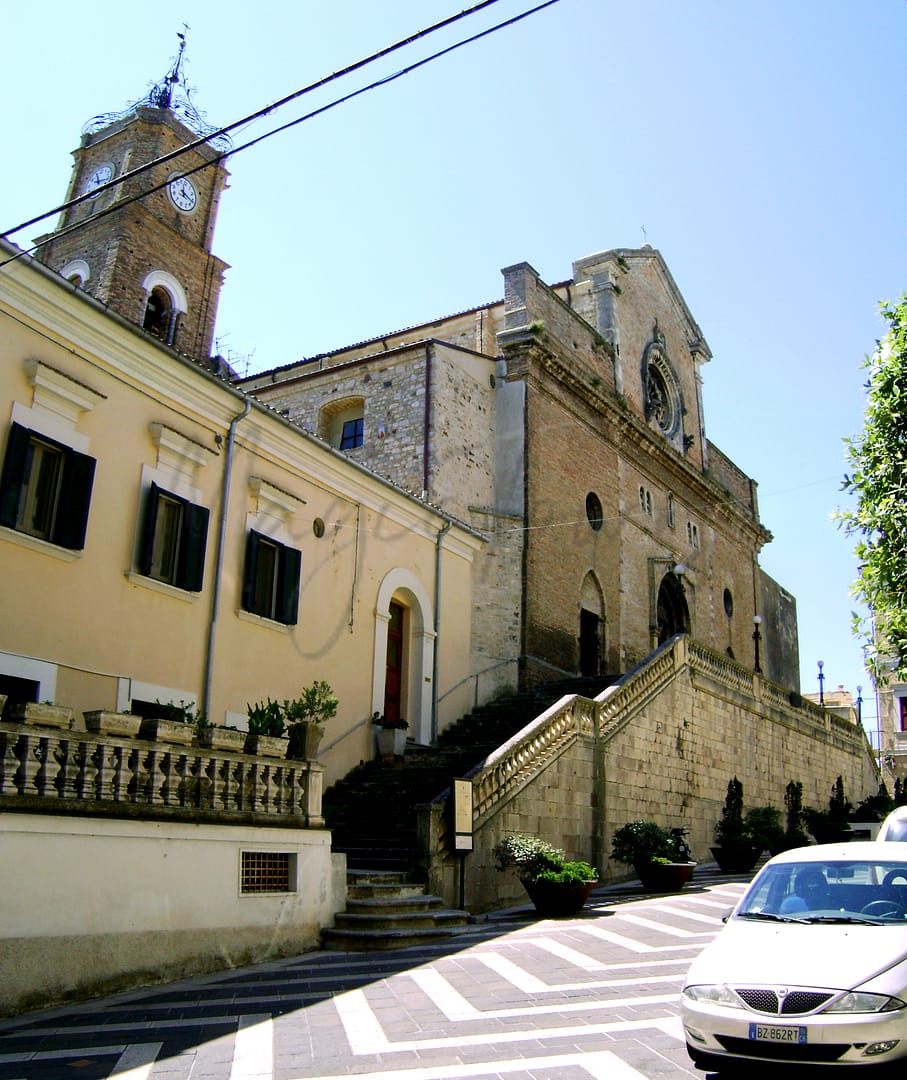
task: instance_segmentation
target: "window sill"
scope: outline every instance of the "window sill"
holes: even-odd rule
[[[48,555],[65,562],[73,562],[82,557],[83,551],[65,548],[29,534],[0,525],[0,537],[8,541],[42,554]]]
[[[143,587],[148,589],[179,600],[185,603],[194,603],[202,594],[182,589],[146,576],[134,571],[128,571],[125,575],[130,584]]]
[[[243,621],[248,622],[285,635],[290,633],[293,627],[287,624],[263,617],[243,609],[236,609],[237,618]]]

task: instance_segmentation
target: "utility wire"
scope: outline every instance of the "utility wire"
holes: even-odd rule
[[[115,178],[96,188],[16,226],[0,235],[6,238],[51,216],[64,211],[123,183],[235,129],[248,124],[301,97],[462,19],[494,4],[500,0],[484,0],[472,7],[420,31],[309,85],[262,109]],[[324,113],[361,95],[388,84],[432,62],[526,18],[558,2],[558,0],[545,0],[535,7],[442,49],[393,73],[332,101],[237,147],[223,152],[182,174],[188,176],[217,164],[273,136]],[[56,237],[68,235],[89,221],[96,221],[166,187],[169,179],[57,232]],[[36,250],[41,244],[35,244],[0,263],[0,267]]]

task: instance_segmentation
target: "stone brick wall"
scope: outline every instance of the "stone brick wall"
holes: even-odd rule
[[[615,830],[632,819],[651,819],[666,827],[689,826],[691,847],[698,861],[710,861],[714,827],[720,816],[729,780],[737,775],[744,787],[745,809],[769,804],[784,812],[784,792],[789,780],[802,781],[804,805],[825,809],[837,776],[842,775],[847,796],[854,805],[878,789],[878,773],[863,730],[807,702],[792,707],[784,691],[730,660],[679,638],[658,652],[649,663],[625,679],[619,689],[598,699],[595,734],[585,734],[581,725],[534,773],[531,759],[545,743],[544,728],[563,719],[552,711],[473,779],[474,790],[480,790],[484,774],[497,766],[503,775],[511,775],[502,759],[509,753],[519,760],[522,779],[475,822],[475,849],[467,858],[467,907],[474,912],[525,898],[517,881],[494,870],[493,847],[509,831],[536,834],[597,866],[605,882],[632,877],[632,870],[609,860],[611,838]],[[437,859],[431,877],[432,888],[456,902],[454,860]]]

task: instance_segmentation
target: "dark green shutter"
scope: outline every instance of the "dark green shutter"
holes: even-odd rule
[[[84,548],[96,462],[93,458],[69,449],[65,457],[60,493],[52,539],[54,543],[71,550],[80,550]]]
[[[282,546],[280,552],[278,590],[277,598],[278,606],[277,619],[281,622],[290,625],[296,625],[298,618],[298,609],[300,585],[302,555],[298,549]]]
[[[242,587],[242,608],[247,611],[255,612],[255,588],[257,577],[257,566],[259,543],[259,534],[251,529],[247,536]]]
[[[25,477],[31,432],[15,422],[10,429],[0,483],[0,525],[16,528],[20,496]]]
[[[141,574],[149,576],[151,571],[153,550],[160,492],[158,485],[152,483],[147,495],[138,558],[138,569]]]
[[[201,591],[203,583],[205,553],[209,512],[207,508],[184,502],[180,556],[176,583],[178,587],[197,592]]]

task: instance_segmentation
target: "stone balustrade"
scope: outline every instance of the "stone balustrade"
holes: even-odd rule
[[[315,762],[272,758],[69,730],[60,730],[4,721],[0,725],[0,808],[61,813],[91,813],[144,818],[156,816],[230,824],[241,822],[319,828],[324,826],[322,811],[323,767]]]

